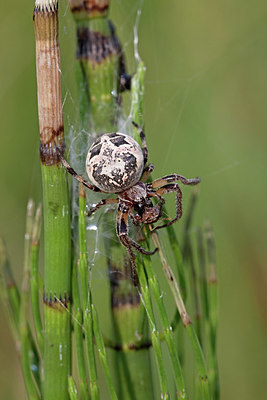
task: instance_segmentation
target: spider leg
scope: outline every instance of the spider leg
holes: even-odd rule
[[[126,247],[131,262],[132,268],[132,276],[135,287],[136,286],[138,285],[138,281],[136,269],[136,258],[134,253],[130,245],[127,240],[128,230],[128,217],[129,209],[119,204],[117,216],[116,230],[117,234],[118,237],[123,246]]]
[[[157,248],[152,251],[148,251],[146,250],[132,239],[128,236],[128,224],[129,208],[123,208],[123,205],[119,204],[118,211],[117,230],[118,236],[122,244],[126,247],[130,246],[135,248],[136,250],[142,254],[147,255],[152,255],[158,250]]]
[[[82,176],[78,175],[74,170],[67,162],[64,158],[59,148],[57,148],[57,152],[60,158],[62,163],[66,169],[68,173],[72,175],[72,176],[86,187],[91,190],[97,192],[102,192],[101,190],[94,185],[90,184],[89,182],[82,178]]]
[[[169,184],[157,189],[156,193],[160,196],[164,195],[164,194],[176,191],[176,216],[172,220],[165,224],[158,226],[157,226],[152,230],[155,230],[163,228],[168,226],[172,224],[181,218],[182,214],[182,193],[180,188],[178,184]]]
[[[109,205],[118,203],[118,199],[116,198],[106,198],[108,199],[103,199],[96,204],[96,205],[92,207],[88,210],[87,215],[88,216],[92,215],[96,210],[105,205]]]
[[[154,166],[153,164],[149,164],[144,168],[142,176],[140,180],[142,182],[146,182],[148,178],[153,171],[154,170]]]
[[[130,245],[136,249],[136,250],[142,254],[147,255],[151,255],[156,254],[154,253],[158,251],[158,248],[156,248],[152,251],[148,251],[146,250],[141,246],[129,237],[127,237],[127,239]]]
[[[201,181],[199,177],[190,179],[188,179],[180,175],[176,174],[171,174],[173,175],[168,175],[161,178],[159,178],[155,180],[149,184],[154,189],[172,182],[180,181],[185,185],[195,185],[199,183]]]
[[[165,202],[165,199],[158,193],[158,189],[156,192],[152,191],[147,191],[147,195],[150,199],[150,197],[154,197],[158,199],[160,203],[161,207]]]
[[[148,151],[146,141],[145,134],[141,127],[137,125],[133,120],[132,123],[138,131],[138,133],[139,133],[142,145],[142,148],[144,160],[144,165],[145,165],[148,159]]]
[[[131,261],[132,267],[132,273],[133,277],[134,285],[137,286],[136,260],[136,258],[132,248],[133,247],[142,254],[147,255],[152,255],[158,250],[157,248],[152,252],[147,251],[141,246],[133,240],[128,236],[128,224],[129,208],[120,203],[118,208],[117,221],[117,235],[119,239],[122,244],[127,250]]]

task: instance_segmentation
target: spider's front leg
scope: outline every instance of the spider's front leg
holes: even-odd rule
[[[154,165],[153,164],[149,164],[144,168],[142,176],[140,180],[142,182],[146,182],[149,176],[150,176],[154,169]]]
[[[170,174],[172,175],[168,175],[161,178],[159,178],[148,184],[152,189],[158,188],[169,183],[175,182],[178,181],[182,182],[185,185],[195,185],[199,183],[200,183],[201,180],[200,177],[189,179],[177,174]]]
[[[128,252],[131,261],[132,267],[132,274],[134,285],[137,286],[138,282],[136,270],[136,258],[132,248],[133,247],[142,254],[147,255],[152,255],[158,250],[157,248],[151,252],[146,250],[128,236],[128,225],[129,207],[124,204],[120,203],[119,204],[117,218],[117,235],[119,239],[123,246],[125,246]]]
[[[182,214],[182,193],[180,188],[178,184],[169,184],[157,189],[155,193],[160,196],[162,196],[165,194],[176,191],[176,216],[172,220],[165,224],[158,226],[157,226],[152,230],[155,230],[163,228],[168,226],[172,224],[181,218]]]
[[[66,169],[69,174],[73,176],[76,180],[83,184],[84,186],[93,191],[98,192],[102,192],[99,188],[87,181],[80,175],[76,173],[76,172],[68,163],[64,158],[59,148],[57,148],[57,152],[60,158],[62,163]]]
[[[105,205],[112,205],[118,203],[118,199],[116,198],[106,198],[108,199],[103,199],[96,204],[96,205],[92,207],[88,210],[87,215],[88,216],[92,215],[96,210]]]

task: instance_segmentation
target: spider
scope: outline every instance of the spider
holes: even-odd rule
[[[64,166],[69,173],[86,187],[92,191],[110,194],[117,194],[117,198],[107,198],[100,201],[88,211],[89,216],[104,205],[109,205],[118,203],[118,207],[116,229],[117,235],[122,245],[126,247],[132,264],[132,276],[135,287],[138,283],[136,268],[136,258],[133,249],[145,255],[153,255],[158,249],[151,251],[146,250],[136,242],[128,236],[128,217],[135,225],[144,224],[152,224],[158,221],[162,215],[162,207],[165,201],[162,196],[171,192],[176,192],[176,214],[174,218],[167,223],[154,227],[154,230],[166,227],[172,224],[182,217],[182,193],[177,181],[179,181],[186,185],[195,185],[200,182],[200,178],[189,179],[177,174],[168,175],[148,183],[146,183],[147,179],[154,169],[153,163],[146,165],[148,160],[148,151],[144,132],[134,121],[132,123],[140,135],[142,147],[131,137],[125,134],[117,132],[103,134],[93,143],[88,152],[86,160],[86,170],[91,183],[84,179],[73,170],[58,149],[60,158]],[[157,199],[157,204],[153,205],[151,198]]]

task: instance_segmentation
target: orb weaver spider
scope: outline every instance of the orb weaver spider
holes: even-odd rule
[[[148,152],[144,131],[134,122],[132,122],[140,136],[142,147],[131,137],[125,134],[117,132],[103,134],[93,143],[88,152],[86,160],[86,169],[89,179],[93,184],[84,179],[73,170],[58,150],[62,162],[68,172],[77,180],[89,189],[95,192],[110,194],[112,193],[117,194],[117,198],[109,198],[101,200],[93,207],[89,210],[88,215],[90,215],[104,205],[109,205],[118,203],[118,207],[116,229],[117,235],[122,245],[127,249],[132,266],[132,276],[135,287],[138,283],[136,268],[136,258],[133,249],[145,255],[153,255],[158,249],[151,251],[147,251],[135,241],[129,237],[128,218],[130,218],[134,225],[145,224],[151,224],[156,222],[162,217],[162,207],[165,201],[162,196],[171,192],[176,192],[176,215],[172,220],[162,225],[154,227],[154,230],[163,228],[172,224],[182,217],[182,193],[177,181],[187,185],[197,185],[200,181],[200,177],[189,179],[177,174],[168,175],[148,183],[146,183],[147,179],[154,169],[153,163],[146,165],[148,160]],[[157,199],[158,203],[154,206],[151,200],[153,198]]]

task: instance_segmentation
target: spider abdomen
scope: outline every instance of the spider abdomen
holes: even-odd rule
[[[129,188],[138,182],[142,174],[144,163],[143,153],[137,142],[131,137],[122,133],[110,133],[108,134],[104,134],[94,142],[88,152],[86,163],[86,170],[89,178],[95,186],[108,193],[119,193]]]

